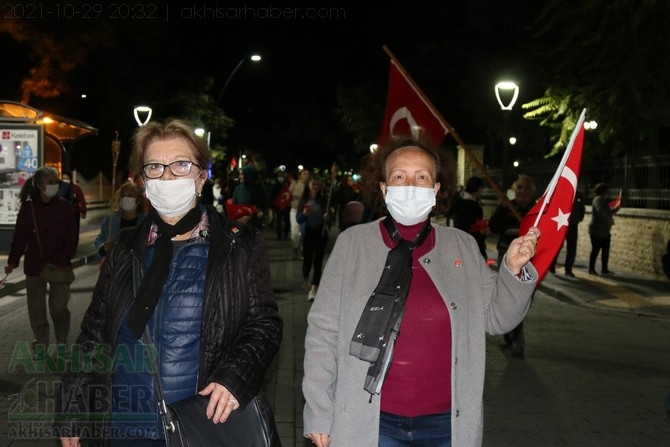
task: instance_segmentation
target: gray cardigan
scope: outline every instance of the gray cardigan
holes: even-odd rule
[[[304,433],[324,433],[331,435],[331,447],[376,447],[378,443],[380,396],[371,396],[362,388],[369,364],[349,355],[349,343],[365,304],[377,284],[389,249],[383,242],[379,220],[352,227],[340,234],[327,263],[317,295],[308,315],[308,325],[305,344],[303,391],[306,403],[304,410]],[[443,298],[450,315],[452,331],[452,442],[455,447],[481,446],[483,423],[483,394],[485,367],[485,334],[501,334],[510,331],[522,320],[529,308],[532,294],[536,284],[537,273],[530,262],[526,268],[534,279],[522,283],[503,262],[500,275],[489,269],[480,253],[476,241],[468,234],[452,227],[433,225],[436,232],[435,247],[421,258],[421,262]]]

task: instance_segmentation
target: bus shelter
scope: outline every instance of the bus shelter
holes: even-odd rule
[[[0,252],[5,253],[9,251],[15,223],[20,206],[19,193],[26,180],[31,177],[37,168],[44,165],[56,167],[60,172],[69,168],[69,153],[74,145],[81,139],[88,136],[97,135],[98,130],[86,123],[45,112],[18,102],[0,100]]]

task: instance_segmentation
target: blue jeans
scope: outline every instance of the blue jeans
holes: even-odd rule
[[[414,417],[407,417],[395,415],[389,413],[381,412],[380,419],[379,447],[451,447],[451,412]]]

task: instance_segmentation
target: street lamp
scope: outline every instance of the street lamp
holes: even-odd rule
[[[519,88],[517,84],[511,81],[503,81],[495,84],[495,92],[496,98],[500,106],[502,111],[511,111],[518,97],[519,92]],[[506,189],[507,187],[506,182],[509,144],[505,141],[507,137],[509,124],[509,114],[504,112],[503,119],[503,151],[502,162],[501,179],[502,187]],[[510,102],[506,102],[500,93],[504,93],[504,95]],[[511,99],[509,97],[511,92]]]
[[[146,125],[149,121],[151,117],[152,113],[152,111],[151,107],[145,106],[136,106],[133,111],[135,119],[139,127]],[[144,120],[141,120],[139,114],[141,113],[146,113],[146,116]]]
[[[584,122],[584,129],[587,130],[594,130],[597,128],[598,124],[596,121],[587,121],[589,122]]]
[[[247,59],[246,58],[242,58],[235,67],[230,74],[226,80],[217,98],[215,105],[218,106],[228,85],[235,74]],[[258,62],[262,59],[260,55],[255,54],[248,58],[248,59],[254,62]]]

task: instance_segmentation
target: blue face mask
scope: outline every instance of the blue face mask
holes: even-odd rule
[[[416,224],[426,220],[436,203],[435,189],[410,186],[388,186],[386,189],[386,196],[385,201],[389,212],[393,218],[399,223],[407,226]]]

